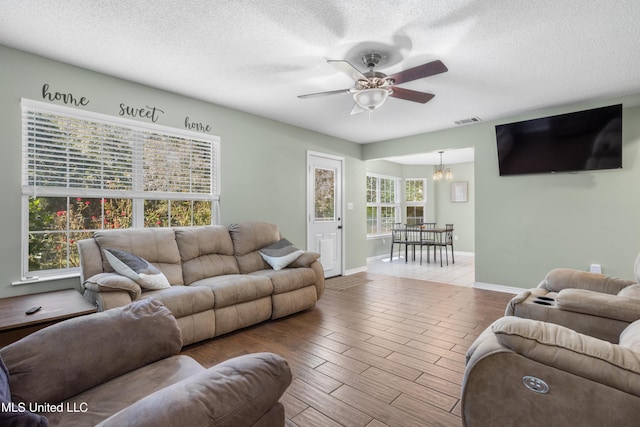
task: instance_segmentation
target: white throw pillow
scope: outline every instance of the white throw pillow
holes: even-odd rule
[[[304,251],[299,249],[286,239],[284,238],[277,242],[259,250],[259,252],[263,259],[275,270],[280,270],[295,261],[298,257],[304,253]]]
[[[170,284],[166,276],[158,269],[147,261],[140,257],[125,251],[105,247],[104,252],[108,261],[116,272],[137,282],[142,288],[152,290],[169,288]]]

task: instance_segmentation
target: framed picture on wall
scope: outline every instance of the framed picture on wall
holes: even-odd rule
[[[464,202],[468,202],[468,182],[464,181],[460,182],[451,182],[451,202],[455,203]]]

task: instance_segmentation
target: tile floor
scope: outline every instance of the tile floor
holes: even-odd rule
[[[449,258],[449,265],[444,262],[441,268],[439,257],[436,262],[432,261],[428,264],[425,258],[427,254],[423,254],[423,261],[421,266],[418,253],[414,262],[410,254],[408,262],[405,262],[404,253],[399,259],[395,253],[392,261],[390,262],[389,257],[368,261],[367,268],[368,272],[415,279],[426,280],[468,287],[472,287],[475,281],[475,258],[473,253],[461,253],[455,252],[455,264],[451,262],[451,258]]]

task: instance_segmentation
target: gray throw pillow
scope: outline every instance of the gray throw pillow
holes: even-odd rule
[[[275,270],[280,270],[295,261],[298,257],[304,253],[304,251],[299,249],[286,239],[283,238],[277,242],[258,250],[263,259]]]
[[[142,288],[155,290],[160,289],[169,288],[170,284],[166,276],[157,268],[142,258],[128,252],[116,249],[108,248],[103,249],[107,259],[116,272],[137,282]]]

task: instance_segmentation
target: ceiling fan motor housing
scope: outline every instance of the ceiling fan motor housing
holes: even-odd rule
[[[379,64],[382,58],[381,54],[375,53],[369,53],[363,55],[362,60],[363,63],[367,68],[372,69]]]

